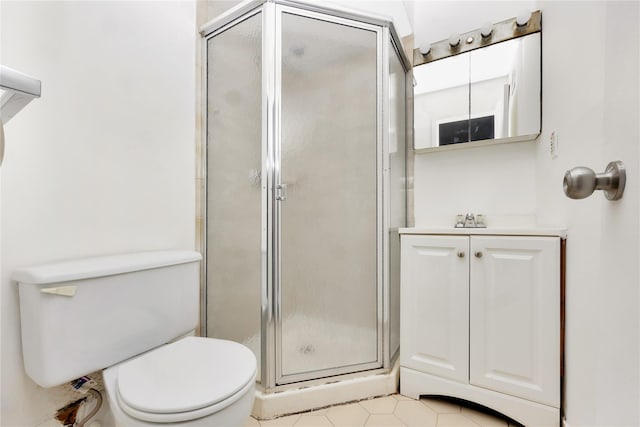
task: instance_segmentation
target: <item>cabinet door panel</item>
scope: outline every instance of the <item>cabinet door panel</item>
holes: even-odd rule
[[[401,281],[402,292],[401,301],[401,365],[420,371],[467,383],[468,379],[468,283],[469,264],[468,257],[469,242],[468,237],[426,236],[402,236]]]
[[[560,341],[560,246],[558,238],[548,237],[475,237],[471,238],[470,309],[470,383],[486,388],[558,407],[560,387],[559,381]]]

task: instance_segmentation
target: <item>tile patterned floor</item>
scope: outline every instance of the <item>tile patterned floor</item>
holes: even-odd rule
[[[382,397],[328,408],[300,414],[292,415],[266,421],[259,421],[253,418],[249,419],[245,427],[313,427],[317,426],[336,427],[514,427],[518,424],[510,424],[508,419],[491,414],[466,406],[461,406],[455,401],[432,398],[424,398],[418,401],[397,394],[390,396]]]

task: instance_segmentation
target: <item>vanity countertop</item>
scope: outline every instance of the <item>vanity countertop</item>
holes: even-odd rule
[[[532,228],[515,227],[511,228],[501,227],[473,228],[437,227],[416,227],[414,228],[399,228],[399,234],[404,235],[434,234],[441,235],[495,235],[518,236],[557,236],[565,239],[567,235],[567,230],[563,228],[548,227]]]

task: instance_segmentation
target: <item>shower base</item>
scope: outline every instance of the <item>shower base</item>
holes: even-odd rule
[[[286,415],[318,409],[338,404],[398,393],[399,375],[399,361],[396,362],[392,370],[387,373],[372,373],[367,371],[351,375],[343,380],[327,379],[328,383],[267,393],[257,390],[254,404],[251,415],[257,419],[264,420]]]

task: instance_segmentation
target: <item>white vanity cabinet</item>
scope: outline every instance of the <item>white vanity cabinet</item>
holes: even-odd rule
[[[461,398],[492,408],[526,425],[559,425],[560,399],[561,331],[561,238],[557,236],[539,236],[489,235],[485,229],[483,235],[475,235],[471,228],[455,235],[403,234],[401,238],[401,394],[415,398],[421,395],[440,395]]]
[[[460,382],[468,382],[469,376],[469,238],[460,236],[401,236],[401,366]]]

